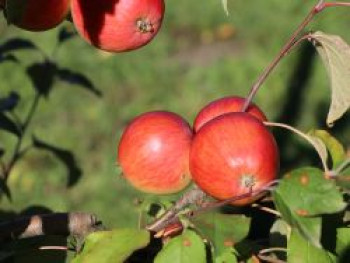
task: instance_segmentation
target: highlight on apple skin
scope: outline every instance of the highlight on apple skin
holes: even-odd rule
[[[82,38],[89,43],[102,50],[112,52],[123,52],[137,49],[149,43],[155,36],[158,32],[161,26],[164,14],[165,7],[164,0],[107,0],[103,1],[95,0],[72,0],[71,8],[71,12],[74,24]]]
[[[60,24],[66,17],[69,12],[70,8],[70,0],[6,0],[5,5],[7,19],[9,23],[14,25],[22,29],[30,31],[45,31],[53,28]]]
[[[247,193],[253,190],[259,190],[277,177],[279,166],[279,155],[277,145],[273,136],[261,121],[247,113],[241,112],[235,113],[228,113],[215,118],[202,127],[194,137],[190,153],[190,169],[193,181],[205,192],[217,199],[223,200]],[[253,202],[258,196],[233,202],[234,205],[244,205]]]
[[[180,116],[174,113],[165,111],[155,111],[142,114],[131,121],[123,133],[118,148],[118,162],[121,167],[124,176],[133,186],[141,191],[156,194],[169,194],[178,192],[182,190],[190,183],[191,179],[189,171],[189,153],[192,140],[192,131],[188,123]]]
[[[229,96],[227,97],[220,98],[211,102],[202,108],[202,109],[197,115],[194,122],[194,131],[196,132],[206,123],[214,118],[226,113],[233,112],[240,112],[246,99],[238,96]],[[262,121],[266,121],[267,119],[265,115],[259,107],[254,104],[251,104],[246,111],[247,112]]]

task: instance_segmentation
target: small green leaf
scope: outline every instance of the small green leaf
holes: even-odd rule
[[[186,230],[181,235],[174,238],[169,241],[158,254],[155,259],[154,263],[170,263],[168,262],[177,263],[206,263],[206,255],[205,246],[202,239],[194,232],[190,230]]]
[[[288,263],[315,263],[313,262],[322,263],[329,263],[336,262],[336,259],[334,255],[322,249],[315,247],[307,241],[300,236],[296,231],[292,231],[291,236],[288,242],[288,248],[287,246],[288,251],[287,253]]]
[[[333,165],[333,169],[343,162],[346,157],[346,153],[344,148],[340,142],[325,130],[315,130],[310,132],[311,135],[320,139],[321,139],[327,148],[331,156]]]
[[[91,234],[86,238],[83,251],[75,257],[72,261],[72,263],[93,263],[97,262],[102,263],[121,263],[125,261],[133,252],[146,246],[147,246],[150,241],[150,236],[149,232],[145,230],[127,229],[116,229],[118,230],[95,232]]]
[[[350,63],[349,65],[350,57],[350,47],[342,38],[336,35],[328,35],[319,31],[314,33],[310,36],[316,46],[316,48],[322,59],[322,60],[326,67],[330,79],[332,92],[330,109],[327,118],[327,124],[330,126],[346,112],[350,106]]]
[[[238,262],[236,255],[233,253],[232,249],[226,249],[221,255],[215,258],[215,263],[234,263]]]
[[[337,233],[336,250],[337,254],[342,261],[338,261],[341,262],[349,262],[350,258],[350,228],[339,228],[338,230],[337,228]]]
[[[223,214],[216,212],[207,212],[209,213],[200,214],[191,219],[192,222],[202,235],[210,241],[213,245],[215,254],[218,256],[225,252],[228,248],[232,248],[234,244],[238,243],[245,238],[248,234],[250,226],[250,218],[243,215]]]

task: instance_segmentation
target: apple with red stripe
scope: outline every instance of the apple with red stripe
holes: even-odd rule
[[[14,25],[22,29],[30,31],[43,31],[51,29],[55,27],[63,21],[67,15],[70,9],[70,0],[6,0],[5,4],[6,14],[7,19],[9,23]]]
[[[144,192],[156,194],[169,194],[178,192],[185,188],[191,181],[191,177],[189,171],[189,153],[192,140],[192,130],[187,122],[180,116],[174,113],[165,111],[156,111],[142,114],[131,121],[123,133],[119,143],[118,152],[118,162],[121,167],[124,177],[136,188]]]
[[[158,32],[161,26],[164,14],[165,7],[164,0],[106,0],[102,1],[96,0],[72,0],[71,8],[71,12],[74,24],[82,38],[99,49],[112,52],[121,52],[138,49],[151,41]]]
[[[258,191],[276,179],[279,167],[279,155],[277,145],[273,136],[267,127],[257,118],[248,113],[241,112],[223,114],[211,120],[199,129],[193,140],[190,153],[190,169],[193,180],[203,191],[217,199],[224,200],[254,191]],[[255,195],[250,198],[246,198],[232,203],[235,205],[246,205],[260,197]]]
[[[246,99],[238,96],[229,96],[227,97],[220,98],[211,102],[204,107],[202,109],[197,115],[194,122],[194,131],[196,132],[206,123],[214,118],[226,113],[233,112],[240,112]],[[252,103],[251,103],[246,112],[261,120],[262,121],[266,121],[267,119],[265,115],[259,107]]]

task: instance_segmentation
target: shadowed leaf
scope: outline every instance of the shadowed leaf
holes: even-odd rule
[[[4,114],[0,112],[0,130],[4,130],[13,134],[19,137],[21,134],[21,133],[16,124],[9,118]]]
[[[37,48],[31,41],[19,38],[13,38],[0,45],[0,52],[1,54],[14,51],[30,49],[37,49]]]
[[[17,106],[20,99],[20,97],[18,94],[18,93],[12,91],[7,97],[1,98],[0,99],[0,112],[9,111],[11,111]]]
[[[77,35],[77,34],[73,26],[65,26],[67,27],[62,27],[60,31],[59,30],[58,39],[59,44],[61,44],[66,41],[72,38]]]
[[[14,55],[10,54],[4,54],[6,55],[1,54],[0,57],[0,63],[8,62],[19,63],[19,61]]]
[[[77,164],[74,156],[70,151],[59,148],[42,141],[34,137],[33,138],[33,144],[36,148],[47,151],[51,153],[63,163],[66,167],[68,171],[68,179],[67,186],[69,187],[73,186],[77,183],[80,178],[82,174],[82,170],[81,169]]]
[[[42,63],[37,63],[30,65],[27,69],[27,73],[30,78],[35,89],[38,93],[46,97],[48,96],[53,86],[54,82],[54,78],[56,71],[56,65],[51,62],[47,61],[46,61]]]
[[[97,89],[95,87],[89,79],[82,74],[80,73],[74,72],[68,69],[58,69],[57,71],[57,75],[60,80],[73,84],[78,85],[94,93],[95,95],[100,96],[101,96],[101,92]]]
[[[327,124],[330,126],[346,112],[350,106],[350,63],[349,65],[350,57],[350,46],[340,37],[336,35],[328,35],[318,31],[312,34],[311,38],[315,44],[317,50],[320,55],[328,73],[331,84],[331,103],[327,119]]]
[[[75,257],[72,261],[72,263],[93,263],[97,262],[102,263],[108,263],[112,262],[119,263],[125,262],[126,259],[135,251],[147,246],[150,241],[150,236],[149,232],[145,230],[127,229],[118,229],[110,231],[104,231],[96,232],[91,234],[86,238],[83,251]]]

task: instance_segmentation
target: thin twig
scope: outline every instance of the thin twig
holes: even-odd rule
[[[70,250],[68,247],[64,246],[42,246],[37,249],[42,250],[62,250],[66,251]]]
[[[258,204],[254,203],[256,204],[252,204],[252,207],[258,208],[259,210],[275,215],[278,217],[281,217],[281,213],[275,210],[268,207],[262,206]]]

